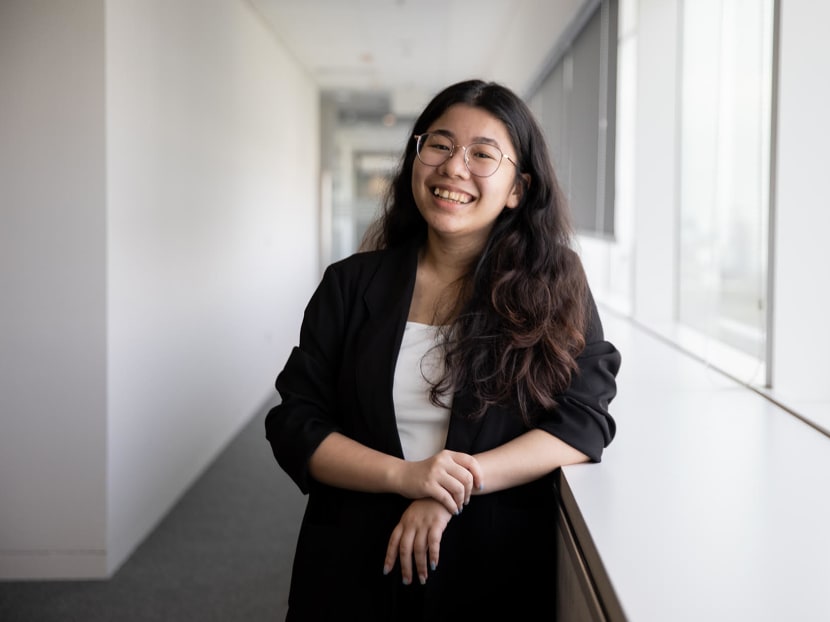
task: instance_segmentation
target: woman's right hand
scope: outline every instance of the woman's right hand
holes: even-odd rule
[[[410,499],[431,498],[439,502],[453,514],[458,514],[469,501],[474,490],[482,490],[484,486],[482,470],[476,458],[468,454],[447,450],[443,450],[429,458],[419,461],[406,461],[399,463],[394,477],[398,493]]]

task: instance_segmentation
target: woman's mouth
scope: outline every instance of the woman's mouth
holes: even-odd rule
[[[469,203],[473,198],[472,196],[465,193],[456,192],[436,187],[432,191],[435,196],[447,200],[457,203],[462,204]]]

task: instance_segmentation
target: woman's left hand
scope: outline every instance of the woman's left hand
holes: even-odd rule
[[[428,576],[428,569],[436,569],[439,559],[440,542],[444,531],[453,515],[440,502],[430,498],[413,501],[403,514],[398,524],[392,532],[388,545],[383,570],[384,574],[388,574],[394,566],[396,559],[400,560],[402,579],[407,586],[413,579],[413,558],[420,583],[424,585]]]

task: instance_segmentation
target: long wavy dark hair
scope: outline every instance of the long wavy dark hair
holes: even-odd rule
[[[571,247],[573,236],[569,213],[555,176],[543,134],[526,104],[509,89],[496,83],[473,80],[453,84],[434,97],[416,121],[411,134],[421,134],[452,105],[464,104],[485,110],[503,123],[519,156],[515,182],[523,184],[523,193],[518,207],[501,211],[480,256],[462,279],[459,299],[446,332],[446,375],[432,388],[431,401],[444,405],[443,397],[455,389],[467,390],[476,398],[478,409],[471,416],[481,416],[489,406],[517,400],[525,424],[531,427],[535,408],[551,409],[556,406],[555,396],[569,385],[577,369],[576,357],[584,347],[589,288],[581,263]],[[363,250],[393,248],[426,238],[427,225],[417,209],[411,186],[416,141],[410,139],[386,195],[380,216],[370,227],[361,246]]]

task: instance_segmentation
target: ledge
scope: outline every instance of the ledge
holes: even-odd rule
[[[563,500],[600,593],[611,589],[609,615],[616,611],[632,622],[768,620],[830,620],[830,601],[826,596],[830,575],[830,439],[769,400],[649,334],[627,320],[608,315],[603,317],[607,337],[622,351],[623,361],[612,411],[618,425],[617,436],[599,463],[563,468]]]

